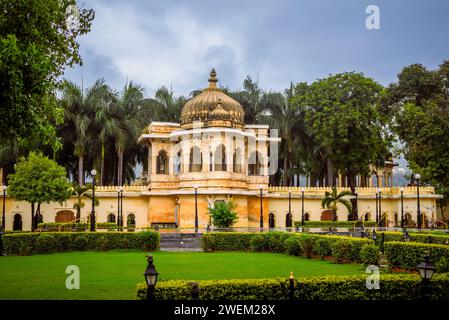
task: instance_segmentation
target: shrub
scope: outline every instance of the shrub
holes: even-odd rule
[[[332,253],[329,242],[327,239],[322,238],[318,238],[315,243],[315,247],[314,249],[316,253],[320,255],[322,259],[327,256],[331,256]]]
[[[295,235],[292,235],[284,241],[285,252],[291,255],[299,256],[301,253],[301,242],[299,237]]]
[[[424,243],[441,244],[449,244],[449,236],[445,234],[440,231],[434,231],[429,230],[425,231],[418,232],[409,232],[410,240],[412,242]],[[403,241],[403,232],[379,232],[376,241],[377,244],[380,245],[382,237],[382,234],[384,234],[385,242],[391,242],[396,241],[400,242]]]
[[[285,240],[291,236],[293,234],[286,232],[281,232],[271,231],[273,232],[268,232],[264,234],[266,238],[267,246],[267,250],[276,253],[284,253],[286,248],[284,246]]]
[[[299,237],[301,248],[302,253],[308,258],[310,259],[312,256],[314,252],[314,249],[315,239],[313,236],[306,234],[301,234]]]
[[[156,250],[159,245],[159,234],[155,232],[140,232],[136,233],[114,232],[100,232],[96,233],[86,232],[53,232],[35,233],[32,232],[28,233],[12,233],[3,235],[2,238],[5,251],[7,255],[29,255],[39,253],[62,252],[66,251],[85,250],[103,250],[127,248],[132,249],[139,249],[149,251]]]
[[[330,227],[337,228],[353,228],[355,223],[356,227],[360,227],[361,226],[360,222],[350,221],[305,221],[305,225],[304,227],[309,228],[324,228],[326,229]],[[375,221],[365,221],[364,224],[365,227],[373,227],[377,224],[376,223]],[[294,224],[295,227],[303,227],[301,223],[301,221],[295,221]]]
[[[435,266],[436,268],[436,272],[439,273],[445,273],[449,272],[449,260],[448,258],[443,256],[438,261]]]
[[[266,250],[266,240],[265,236],[261,235],[254,235],[250,240],[250,249],[251,251],[260,252]]]
[[[36,251],[39,253],[47,253],[56,251],[55,241],[55,237],[54,236],[50,234],[42,233],[37,237],[36,242]]]
[[[334,262],[337,263],[343,263],[343,262],[351,260],[352,254],[351,255],[352,249],[352,245],[350,241],[345,239],[341,239],[331,244],[332,257]]]
[[[216,250],[223,251],[248,251],[250,248],[250,241],[253,236],[260,234],[260,233],[231,232],[211,232],[205,234],[201,237],[201,241],[202,247],[205,251],[212,251]]]
[[[429,254],[431,262],[435,265],[442,257],[449,257],[449,246],[445,245],[416,243],[410,242],[385,242],[385,254],[387,259],[392,266],[396,266],[411,270],[415,270],[418,264],[422,262],[424,256]]]
[[[235,210],[236,206],[231,200],[226,202],[222,202],[216,203],[214,207],[210,207],[209,210],[211,217],[213,225],[220,228],[224,228],[231,227],[238,219],[238,215]]]
[[[366,275],[348,276],[332,276],[305,278],[298,279],[299,286],[294,289],[294,300],[416,300],[421,299],[422,282],[419,276],[415,274],[384,274],[382,278],[382,290],[370,290],[366,288]],[[254,279],[212,280],[198,281],[200,289],[200,300],[288,300],[288,283],[285,278],[279,279]],[[171,280],[169,281],[159,281],[155,289],[155,299],[160,300],[190,300],[190,288],[189,281]],[[432,299],[440,299],[445,300],[449,299],[449,274],[436,274],[432,280]],[[138,299],[146,299],[146,293],[147,287],[145,283],[140,283],[136,286]]]
[[[378,246],[374,244],[366,244],[364,245],[363,245],[361,250],[360,253],[360,259],[362,263],[366,266],[371,265],[378,265],[380,254],[380,250]]]

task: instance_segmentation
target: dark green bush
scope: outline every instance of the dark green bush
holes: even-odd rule
[[[308,234],[301,234],[299,237],[301,249],[302,254],[306,256],[306,257],[310,259],[313,255],[314,253],[314,249],[315,241],[316,237],[314,237]]]
[[[417,265],[421,263],[425,255],[429,254],[431,262],[435,265],[442,257],[449,257],[449,246],[445,245],[416,243],[410,242],[385,242],[385,255],[392,267],[399,267],[412,270],[416,269]]]
[[[7,255],[29,255],[39,253],[92,250],[127,249],[138,249],[148,251],[152,251],[157,249],[159,245],[159,233],[146,231],[146,232],[129,233],[125,232],[54,232],[32,233],[17,233],[5,234],[2,238],[5,251]]]
[[[301,255],[301,245],[300,238],[297,236],[296,235],[292,235],[284,241],[285,252],[288,254],[297,256]]]
[[[341,239],[331,244],[332,257],[334,262],[337,263],[342,263],[348,261],[350,261],[352,256],[351,251],[352,253],[352,245],[350,241],[345,239]]]
[[[430,230],[426,231],[422,231],[418,233],[416,232],[409,232],[410,240],[412,242],[424,243],[443,244],[449,244],[449,235],[444,234],[440,231],[433,231]],[[384,231],[386,232],[378,232],[377,235],[376,244],[380,245],[382,238],[382,234],[384,234],[384,241],[387,242],[399,241],[404,241],[402,232],[390,232]]]
[[[330,227],[335,228],[353,228],[354,226],[354,222],[356,227],[361,227],[361,222],[349,221],[305,221],[305,226],[301,225],[301,221],[295,221],[294,224],[295,227],[317,228],[326,228],[326,229]],[[376,223],[375,221],[365,221],[364,224],[365,227],[373,227],[377,224]]]
[[[448,273],[449,271],[449,258],[442,256],[435,265],[437,273]]]
[[[332,253],[328,239],[320,238],[318,238],[315,243],[315,247],[314,249],[317,254],[323,259],[327,256],[331,256],[333,254]]]
[[[251,238],[250,243],[250,247],[251,251],[258,252],[265,251],[267,248],[266,240],[265,236],[260,234],[261,235],[256,235]]]
[[[211,232],[204,234],[201,238],[202,248],[206,251],[213,251],[217,250],[222,251],[246,251],[250,250],[250,241],[253,236],[261,233],[228,232]]]
[[[291,236],[292,234],[288,232],[270,231],[272,232],[263,233],[266,238],[267,246],[267,250],[276,253],[281,253],[285,252],[285,248],[284,246],[285,240]]]
[[[378,246],[374,244],[366,244],[364,245],[363,245],[361,250],[360,253],[360,259],[362,263],[366,266],[371,265],[378,265],[380,254],[380,250]]]
[[[381,290],[368,290],[366,286],[366,275],[348,276],[331,276],[297,279],[298,284],[295,288],[294,295],[294,300],[421,300],[422,282],[418,275],[406,274],[384,274],[381,279]],[[215,280],[199,281],[200,295],[200,300],[288,300],[288,282],[286,278],[277,279],[255,279]],[[190,300],[190,281],[170,280],[172,281],[159,281],[156,286],[155,295],[157,300]],[[449,274],[436,274],[432,280],[432,299],[449,300]],[[137,288],[137,298],[146,299],[146,283],[138,283]]]

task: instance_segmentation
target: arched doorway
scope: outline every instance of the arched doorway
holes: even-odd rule
[[[286,216],[286,220],[285,225],[286,223],[286,228],[291,228],[292,226],[292,215],[291,213],[287,213]]]
[[[406,213],[405,215],[404,224],[406,226],[411,226],[412,222],[412,217],[410,213]]]
[[[15,214],[13,220],[13,231],[22,231],[22,218],[21,214]]]
[[[128,214],[127,219],[127,227],[130,228],[134,228],[135,226],[135,215],[131,213],[132,214]]]
[[[107,218],[107,222],[110,223],[115,223],[116,221],[116,219],[115,214],[111,213],[109,214],[108,214]]]
[[[275,218],[273,213],[270,213],[269,216],[269,228],[274,228],[275,226]]]
[[[75,220],[75,215],[72,211],[68,210],[63,210],[56,213],[55,220],[56,223],[60,223],[69,222]]]
[[[304,215],[304,219],[305,221],[309,221],[310,219],[310,214],[306,212]]]
[[[371,219],[371,214],[369,213],[365,213],[364,216],[364,221],[370,221]]]

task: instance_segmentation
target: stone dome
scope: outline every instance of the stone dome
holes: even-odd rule
[[[244,125],[244,110],[240,103],[230,97],[221,91],[217,86],[218,79],[216,77],[216,73],[214,69],[212,69],[209,80],[209,87],[203,90],[204,91],[187,102],[184,106],[181,113],[181,126],[184,128],[191,128],[194,121],[201,121],[203,127],[208,126],[209,121],[216,124],[218,120],[223,120],[230,121],[231,127],[242,128]]]

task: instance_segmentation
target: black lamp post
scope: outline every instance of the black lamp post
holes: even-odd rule
[[[404,229],[403,234],[403,238],[405,242],[410,242],[411,239],[409,234],[405,228]]]
[[[198,195],[198,186],[196,185],[194,186],[195,198],[195,233],[198,233],[198,205],[197,201]]]
[[[376,241],[377,237],[377,234],[375,230],[373,230],[372,235],[372,240]]]
[[[147,255],[147,260],[148,264],[144,273],[145,280],[147,285],[147,299],[151,301],[155,299],[154,292],[157,281],[158,275],[159,274],[156,269],[153,263],[153,256],[151,255]]]
[[[430,261],[430,258],[427,254],[424,258],[423,262],[420,263],[417,267],[418,270],[422,281],[422,298],[426,300],[430,300],[431,296],[431,289],[430,282],[433,275],[436,269]]]
[[[291,216],[291,190],[289,190],[288,193],[288,212],[290,218]]]
[[[95,230],[95,185],[96,181],[95,177],[97,173],[98,172],[94,169],[90,171],[93,178],[92,187],[92,207],[90,219],[90,231],[94,232]]]
[[[382,220],[383,219],[382,215],[381,204],[382,195],[381,194],[381,188],[378,188],[378,202],[379,200],[378,207],[379,209],[378,222]]]
[[[305,226],[305,219],[304,202],[305,188],[303,188],[305,187],[301,188],[301,200],[302,204],[301,207],[302,205],[301,214],[301,225]]]
[[[264,188],[260,187],[260,228],[262,231],[263,227],[263,189]]]
[[[2,215],[1,226],[1,231],[3,231],[7,228],[5,227],[6,221],[6,216],[5,218],[6,210],[6,194],[7,186],[5,185],[2,186],[3,194],[3,208]]]
[[[118,195],[118,206],[117,223],[118,229],[121,230],[120,228],[123,226],[123,190],[124,190],[122,186],[120,186],[117,191]]]
[[[354,191],[355,197],[355,219],[353,220],[357,221],[358,219],[358,191],[356,190]],[[363,223],[362,226],[363,228]]]
[[[400,188],[401,200],[401,227],[404,228],[404,213],[403,200],[404,188],[402,187]]]
[[[419,173],[415,175],[415,176],[417,188],[417,217],[418,229],[421,229],[422,227],[422,221],[420,206],[420,197],[419,188],[421,175]]]
[[[377,189],[375,194],[376,198],[375,200],[376,204],[376,214],[375,212],[376,216],[376,223],[377,225],[379,221],[378,216],[378,192]]]

